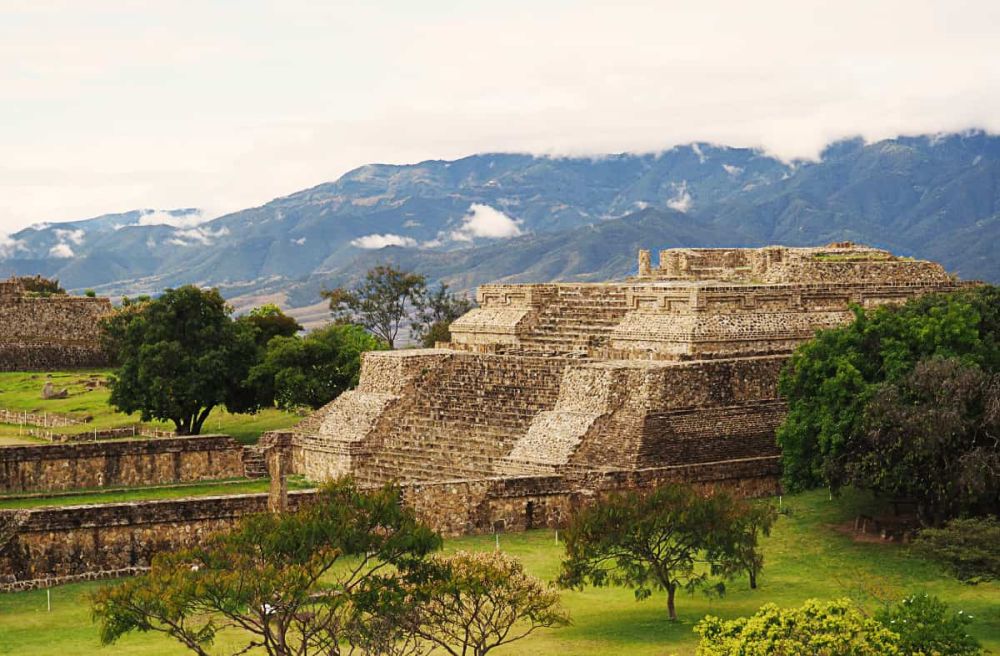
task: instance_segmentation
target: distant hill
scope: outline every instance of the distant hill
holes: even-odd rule
[[[9,237],[0,253],[0,273],[55,275],[71,289],[94,288],[109,295],[149,292],[188,282],[220,286],[229,297],[270,295],[296,307],[315,304],[319,288],[350,282],[375,263],[391,261],[467,290],[487,280],[597,280],[624,276],[634,270],[636,249],[692,245],[816,244],[847,239],[889,248],[898,253],[937,260],[963,277],[1000,281],[1000,137],[978,132],[946,135],[905,137],[868,144],[855,139],[830,145],[817,162],[783,162],[758,151],[697,143],[656,154],[556,159],[514,154],[481,154],[454,161],[429,161],[411,165],[367,165],[337,180],[206,222],[197,210],[139,211],[62,224],[33,226]]]

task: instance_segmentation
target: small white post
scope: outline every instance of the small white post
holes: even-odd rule
[[[556,529],[555,532],[555,544],[558,545],[559,543],[559,536],[558,529]]]
[[[782,505],[782,495],[779,495],[779,510],[781,509]]]
[[[51,612],[51,592],[50,588],[46,588],[47,604],[47,612]]]
[[[499,533],[495,533],[495,540],[496,540],[495,544],[495,548],[498,552],[500,548],[499,541]]]

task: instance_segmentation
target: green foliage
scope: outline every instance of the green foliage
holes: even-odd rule
[[[913,544],[913,548],[917,553],[941,563],[959,579],[969,583],[976,583],[1000,579],[1000,521],[995,517],[955,519],[940,528],[930,528],[922,530]]]
[[[919,361],[913,370],[896,382],[881,384],[866,406],[861,434],[852,453],[847,454],[846,474],[851,483],[890,497],[916,501],[919,517],[926,523],[937,524],[963,513],[982,514],[1000,507],[1000,376],[989,376],[976,366],[963,365],[959,359],[935,359]]]
[[[855,451],[863,429],[864,409],[880,384],[897,381],[911,371],[919,361],[936,357],[956,358],[966,365],[975,365],[989,373],[1000,371],[1000,289],[988,285],[952,294],[927,295],[897,307],[881,307],[872,311],[855,308],[855,320],[848,326],[819,332],[816,338],[798,348],[780,377],[779,391],[789,404],[789,414],[777,434],[783,452],[785,485],[791,491],[823,485],[837,489],[847,482],[847,465]]]
[[[436,289],[425,293],[418,299],[416,318],[414,326],[416,336],[421,340],[422,346],[429,348],[434,346],[436,342],[447,342],[451,340],[449,327],[452,322],[473,308],[473,302],[466,296],[458,296],[449,291],[448,285],[441,282]]]
[[[93,599],[94,616],[100,623],[101,642],[110,645],[128,633],[156,631],[170,636],[197,654],[207,656],[222,631],[240,629],[242,638],[233,655],[257,649],[274,656],[347,653],[346,645],[363,643],[370,638],[356,620],[360,613],[378,616],[383,608],[393,613],[402,599],[401,575],[418,566],[424,556],[441,545],[440,537],[415,519],[412,512],[402,507],[399,489],[389,486],[370,492],[361,492],[348,480],[338,480],[323,489],[316,501],[294,513],[254,515],[243,520],[235,531],[209,537],[202,546],[155,556],[149,574],[100,590]]]
[[[274,336],[292,337],[304,329],[293,317],[284,314],[278,306],[273,304],[267,304],[251,309],[247,315],[238,319],[252,325],[256,331],[255,338],[258,346],[265,347]]]
[[[417,304],[425,292],[426,282],[424,276],[383,265],[375,267],[367,272],[363,281],[352,290],[341,288],[322,291],[321,295],[328,300],[332,315],[339,322],[355,323],[363,326],[374,335],[385,341],[389,348],[393,348],[400,329],[407,318],[411,307]]]
[[[565,535],[566,553],[559,582],[566,587],[579,587],[588,582],[596,586],[613,584],[633,587],[637,601],[650,597],[654,588],[666,592],[669,619],[676,620],[675,594],[679,587],[691,592],[709,585],[711,577],[719,577],[713,589],[720,593],[724,591],[722,580],[750,566],[758,571],[762,561],[757,554],[757,531],[749,532],[751,514],[743,502],[721,492],[706,498],[687,485],[668,484],[649,492],[635,491],[613,494],[581,510],[573,516]]]
[[[947,605],[936,597],[925,594],[917,594],[905,598],[898,603],[883,610],[876,615],[876,619],[886,628],[898,634],[897,646],[902,654],[919,654],[941,656],[978,656],[984,652],[979,642],[967,633],[967,626],[973,622],[973,617],[961,610],[955,613],[950,612]]]
[[[865,616],[848,598],[827,602],[808,600],[801,608],[783,609],[772,603],[763,605],[753,616],[726,621],[709,614],[696,625],[695,632],[702,636],[696,652],[696,656],[797,656],[807,654],[830,656],[901,656],[905,653],[899,648],[899,636],[874,619]]]
[[[521,640],[539,628],[564,626],[570,622],[568,616],[560,606],[558,593],[553,587],[526,573],[522,564],[516,559],[499,551],[476,553],[461,551],[451,555],[431,558],[429,575],[410,596],[420,600],[408,615],[408,625],[415,635],[454,656],[482,656],[499,646]]]
[[[89,298],[96,298],[96,294],[95,290],[91,289],[88,289],[84,290],[84,296],[85,296]]]
[[[342,392],[357,385],[360,374],[361,357],[364,352],[386,348],[384,343],[367,332],[362,327],[351,324],[335,324],[312,332],[303,338],[292,336],[276,336],[269,341],[263,360],[251,369],[247,383],[263,398],[273,399],[279,408],[288,409],[303,407],[318,408],[332,400]]]
[[[67,293],[61,285],[58,279],[51,279],[43,277],[39,275],[33,276],[23,276],[16,279],[28,293],[41,296],[58,295],[63,295]]]
[[[256,398],[242,384],[257,354],[253,331],[247,325],[235,322],[230,317],[231,311],[217,290],[202,290],[193,286],[169,289],[157,300],[124,303],[119,310],[103,321],[105,340],[119,365],[110,380],[110,403],[124,413],[139,412],[144,422],[155,418],[174,422],[178,434],[198,434],[212,409],[224,404],[230,412],[251,412],[260,408]]]

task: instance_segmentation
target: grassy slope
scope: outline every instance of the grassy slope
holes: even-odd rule
[[[88,390],[83,384],[93,375],[106,376],[107,371],[43,372],[0,372],[0,407],[31,412],[47,412],[80,416],[90,416],[94,419],[86,424],[53,429],[58,432],[72,433],[130,425],[140,422],[138,415],[127,415],[116,412],[107,403],[109,392],[107,388]],[[298,422],[302,417],[275,409],[265,410],[255,415],[233,415],[215,408],[203,427],[203,433],[225,433],[244,443],[255,443],[262,432],[289,427]],[[38,442],[30,438],[19,440],[17,426],[0,424],[0,444]],[[40,391],[48,379],[57,389],[68,388],[70,393],[69,398],[42,400]],[[172,431],[173,425],[169,422],[147,422],[153,427]]]
[[[495,653],[534,655],[559,653],[590,655],[624,653],[641,655],[692,654],[696,640],[691,628],[706,612],[728,617],[749,614],[768,600],[790,607],[810,597],[829,598],[854,595],[874,608],[872,598],[861,593],[866,586],[880,587],[896,594],[913,591],[927,591],[976,616],[973,633],[994,651],[1000,650],[1000,583],[966,587],[941,575],[932,565],[911,556],[905,546],[879,543],[858,543],[834,530],[832,526],[851,519],[865,499],[851,495],[830,503],[822,492],[785,499],[794,512],[781,520],[765,546],[767,562],[759,590],[750,592],[744,579],[733,582],[725,598],[710,600],[700,595],[678,598],[679,623],[665,622],[663,597],[637,603],[628,589],[588,589],[563,593],[564,602],[574,619],[571,628],[539,632],[527,640]],[[179,654],[188,653],[160,635],[133,635],[112,648],[99,649],[96,629],[91,623],[86,596],[103,583],[66,585],[53,590],[53,613],[45,612],[45,591],[0,595],[0,652],[27,656],[56,653],[64,655],[112,653],[126,655]],[[501,548],[521,558],[531,572],[548,580],[556,575],[562,552],[550,530],[500,536]],[[446,549],[494,549],[492,535],[448,540]]]

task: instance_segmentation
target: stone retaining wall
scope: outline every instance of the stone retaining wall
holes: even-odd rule
[[[152,485],[240,477],[244,476],[243,447],[230,437],[222,435],[42,445],[0,447],[0,492],[57,491],[115,486]]]
[[[108,364],[108,357],[101,347],[99,319],[112,310],[109,299],[57,295],[46,297],[9,294],[0,294],[0,371],[20,371],[102,367]]]

